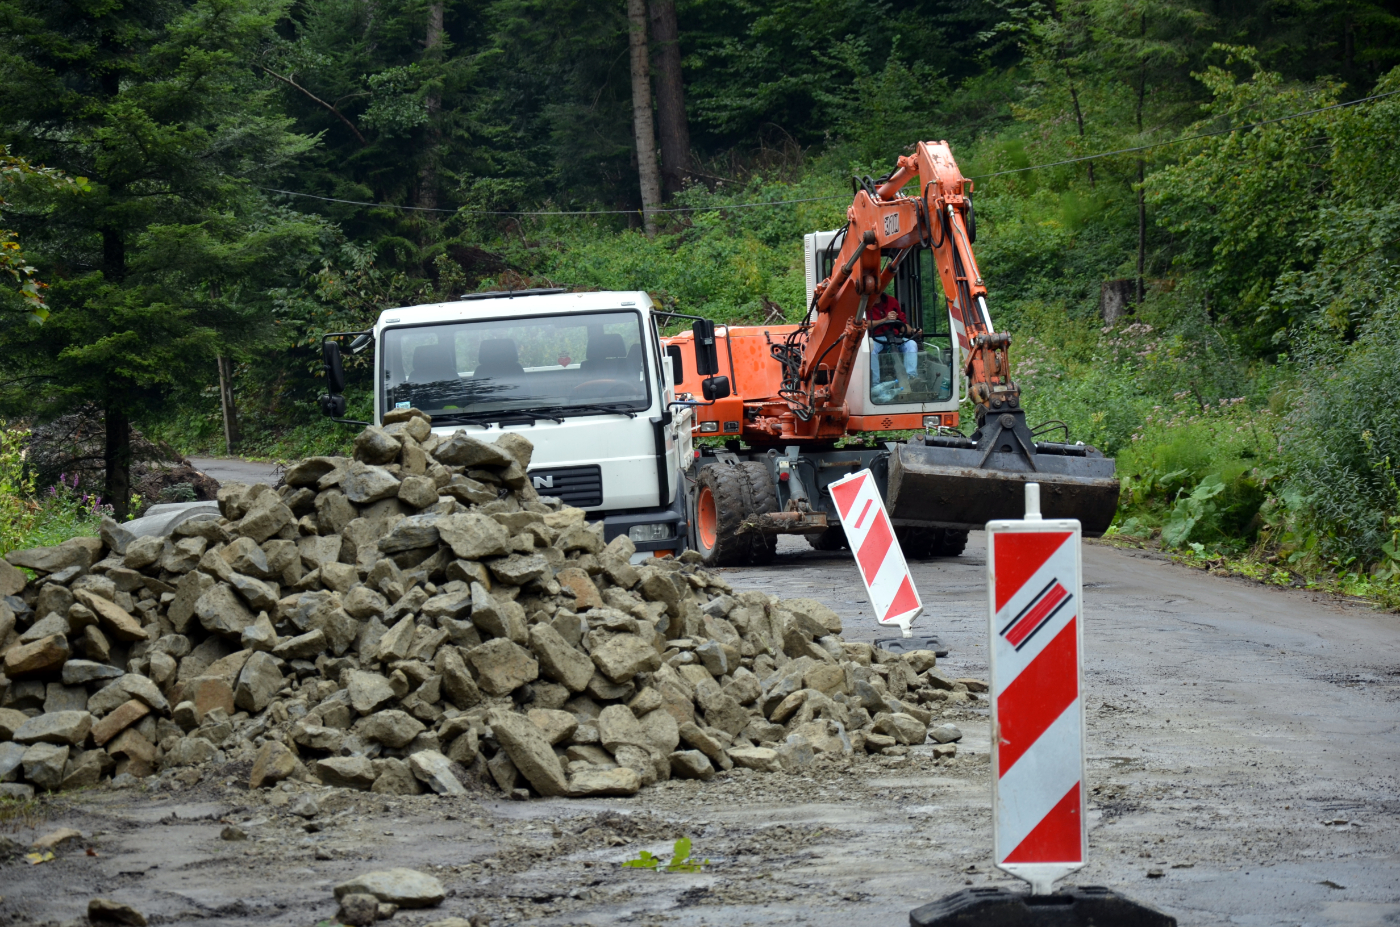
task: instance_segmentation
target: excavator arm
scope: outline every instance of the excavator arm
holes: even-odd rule
[[[892,452],[887,500],[896,522],[952,527],[978,526],[993,518],[1020,517],[1020,485],[1031,479],[1041,483],[1047,516],[1080,518],[1091,536],[1106,531],[1115,513],[1119,488],[1112,462],[1085,445],[1038,443],[1027,425],[1019,388],[1011,377],[1009,333],[995,331],[988,306],[987,289],[973,253],[975,215],[970,197],[972,182],[962,176],[946,141],[917,143],[914,154],[902,157],[890,177],[858,188],[847,214],[848,224],[831,275],[815,287],[801,353],[782,394],[792,412],[782,416],[783,439],[823,439],[844,433],[848,414],[846,397],[860,344],[868,329],[867,306],[892,282],[900,264],[922,247],[932,251],[964,367],[977,427],[972,436],[937,436],[899,446]],[[904,190],[917,177],[917,188],[906,194]]]

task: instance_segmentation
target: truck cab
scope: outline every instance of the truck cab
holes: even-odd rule
[[[446,434],[461,429],[487,442],[512,430],[531,440],[534,450],[528,473],[537,492],[585,510],[591,520],[602,520],[606,540],[625,533],[636,545],[638,559],[684,550],[687,529],[681,472],[692,456],[690,409],[675,407],[671,358],[662,350],[653,303],[645,292],[570,293],[561,289],[471,294],[456,301],[384,310],[370,332],[354,333],[374,344],[374,424],[390,410],[415,408],[431,416],[433,432]],[[339,366],[339,343],[327,335],[327,370]]]

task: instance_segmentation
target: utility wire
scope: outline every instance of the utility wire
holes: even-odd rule
[[[1398,94],[1400,89],[1363,98],[1296,113],[1248,124],[1145,145],[1025,167],[1000,171],[968,178],[976,180],[1077,163],[1124,154],[1140,152],[1199,139],[1213,137],[1256,128],[1280,122],[1369,102]]]
[[[408,206],[333,198],[273,188],[259,187],[270,192],[291,196],[343,204],[423,212],[456,213],[503,216],[578,216],[601,215],[640,215],[644,213],[679,213],[786,205],[847,198],[843,195],[835,195],[775,201],[765,201],[735,204],[688,207],[673,207],[646,209],[612,210],[542,211],[501,211],[469,208],[449,209]]]
[[[448,209],[410,206],[343,199],[259,186],[263,190],[283,195],[334,203],[375,208],[390,208],[404,211],[503,216],[571,216],[642,215],[646,213],[686,213],[775,206],[847,199],[845,194],[784,200],[705,206],[618,210],[504,211],[468,208]],[[1333,110],[1362,104],[1400,94],[1400,89],[1262,121],[1155,143],[974,176],[966,179],[979,180],[1151,150],[1176,144],[1248,130]]]

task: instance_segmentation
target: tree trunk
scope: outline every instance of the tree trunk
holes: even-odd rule
[[[1069,87],[1078,128],[1078,134],[1082,141],[1085,135],[1084,121],[1076,88],[1070,71],[1067,66],[1066,75],[1070,82]],[[1086,161],[1088,179],[1092,191],[1095,187],[1094,161]]]
[[[689,175],[690,143],[685,104],[675,0],[650,0],[651,35],[655,48],[656,92],[656,108],[661,154],[662,181],[664,191],[668,196],[680,191]]]
[[[1139,305],[1144,301],[1145,292],[1146,211],[1144,186],[1145,176],[1145,159],[1140,157],[1137,162],[1138,247],[1137,258],[1137,301]],[[1140,67],[1136,114],[1136,125],[1139,145],[1143,144],[1143,122],[1145,103],[1146,72],[1147,68],[1145,60]],[[1145,11],[1142,15],[1140,32],[1144,40],[1147,32]]]
[[[634,117],[634,127],[645,233],[651,238],[656,232],[656,210],[660,202],[660,180],[656,154],[648,53],[646,0],[628,0],[630,56]]]
[[[226,447],[226,453],[231,457],[234,452],[234,447],[239,440],[236,408],[233,389],[233,365],[230,358],[219,356],[217,360],[219,374],[220,396]]]
[[[441,96],[435,88],[425,96],[426,117],[424,158],[419,175],[418,205],[427,209],[435,209],[438,205],[438,197],[436,163],[441,134],[437,121],[441,106]],[[443,25],[444,5],[442,0],[438,0],[428,6],[428,19],[424,43],[425,51],[423,58],[433,60],[437,59],[443,40]]]
[[[129,513],[129,504],[131,493],[130,474],[131,454],[130,423],[126,411],[109,406],[104,412],[105,426],[104,467],[105,471],[104,502],[112,506],[114,512],[113,517],[119,522],[126,520]]]

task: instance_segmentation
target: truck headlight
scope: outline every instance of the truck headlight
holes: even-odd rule
[[[674,538],[674,527],[671,523],[638,524],[628,530],[628,538],[635,543],[665,540]]]
[[[940,427],[942,423],[941,416],[935,415],[928,415],[923,417],[923,427],[926,429],[932,429]]]
[[[719,422],[715,421],[705,421],[699,423],[698,431],[702,433],[717,433],[720,429]]]

